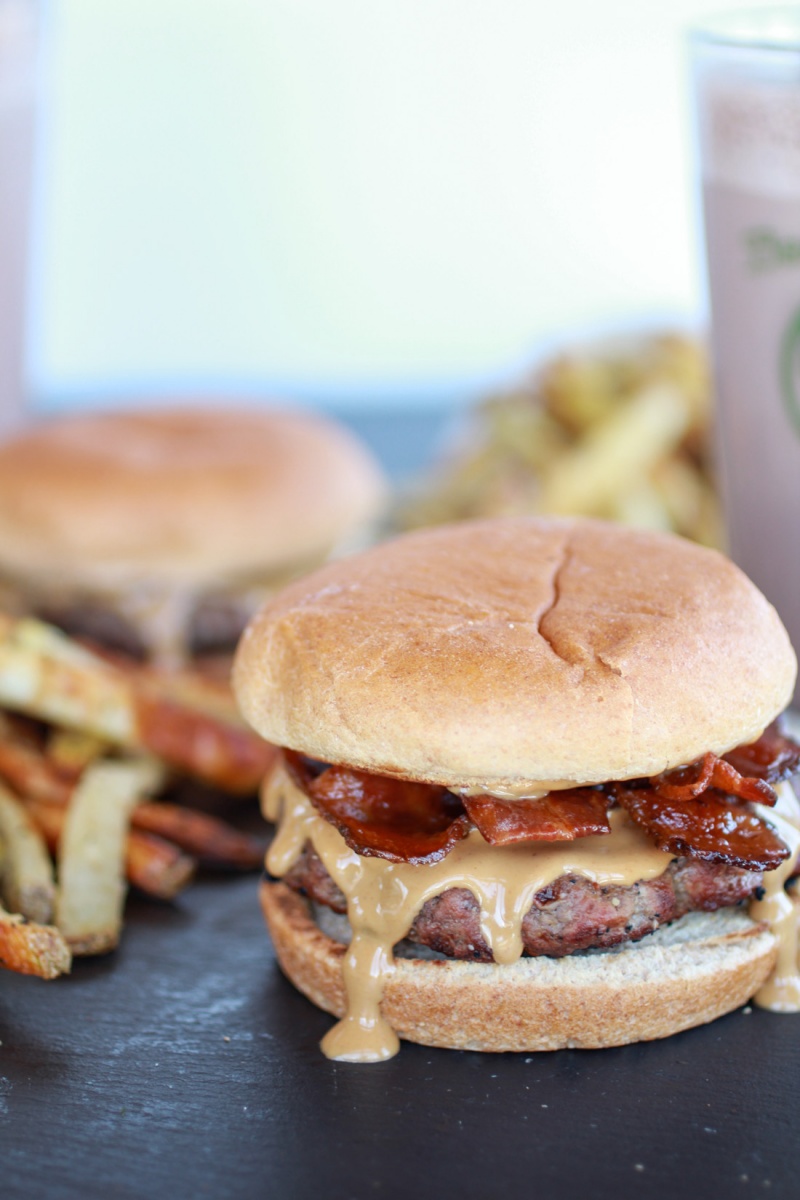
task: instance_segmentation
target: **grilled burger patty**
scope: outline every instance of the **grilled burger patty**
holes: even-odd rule
[[[763,873],[689,858],[676,858],[660,877],[628,887],[596,885],[583,877],[564,875],[538,893],[521,926],[525,954],[561,957],[583,950],[607,948],[641,938],[662,924],[673,921],[691,911],[710,911],[742,902],[752,897],[762,884]],[[425,902],[407,935],[408,939],[454,958],[485,962],[493,961],[492,953],[480,930],[480,906],[468,888],[453,888]],[[328,874],[313,848],[307,843],[299,860],[282,880],[289,886],[341,914],[346,911],[345,897]]]

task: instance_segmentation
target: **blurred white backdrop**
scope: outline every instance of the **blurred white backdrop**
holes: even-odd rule
[[[35,173],[27,368],[32,393],[41,407],[198,386],[272,392],[318,403],[373,403],[467,397],[516,368],[545,342],[573,329],[667,320],[697,323],[703,311],[683,31],[710,6],[686,0],[377,0],[48,0],[43,9],[42,112]]]

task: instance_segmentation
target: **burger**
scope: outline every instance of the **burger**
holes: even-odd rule
[[[384,496],[384,481],[376,462],[355,436],[332,420],[306,413],[262,408],[225,407],[220,404],[103,412],[48,421],[0,444],[0,584],[6,609],[43,616],[68,631],[138,658],[173,664],[195,657],[230,652],[248,619],[265,598],[289,580],[359,540],[378,513]]]
[[[402,536],[291,584],[253,619],[236,652],[232,682],[240,709],[253,728],[283,750],[263,789],[265,814],[278,823],[261,889],[262,906],[282,970],[308,998],[340,1019],[321,1044],[330,1058],[371,1062],[396,1053],[399,1037],[433,1046],[495,1051],[611,1046],[666,1036],[713,1019],[750,999],[781,1010],[800,1009],[795,907],[787,889],[800,845],[800,811],[787,779],[798,766],[800,749],[774,722],[791,697],[797,665],[786,633],[773,608],[739,570],[722,555],[678,538],[592,520],[517,518],[467,522]]]

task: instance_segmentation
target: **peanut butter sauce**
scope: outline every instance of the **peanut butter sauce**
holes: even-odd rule
[[[798,906],[783,887],[794,869],[800,847],[800,806],[790,783],[784,783],[777,786],[778,800],[774,809],[757,806],[760,815],[772,824],[790,851],[788,858],[777,869],[765,873],[763,881],[764,893],[763,898],[750,904],[750,914],[754,920],[767,922],[778,941],[778,958],[774,972],[753,998],[758,1006],[775,1012],[792,1013],[800,1012],[800,971],[798,961]]]
[[[345,895],[353,936],[342,966],[348,1003],[347,1015],[326,1036],[321,1046],[328,1058],[365,1063],[391,1057],[399,1048],[397,1036],[379,1012],[384,983],[394,969],[393,948],[406,934],[425,901],[451,888],[469,888],[481,907],[481,930],[498,964],[512,964],[522,956],[522,922],[536,893],[563,874],[578,874],[601,885],[627,886],[662,875],[673,856],[657,849],[620,809],[611,813],[611,834],[586,837],[570,842],[489,846],[475,829],[437,864],[415,865],[359,856],[348,847],[337,830],[320,815],[278,761],[266,784],[263,797],[264,816],[281,824],[267,856],[267,869],[278,878],[286,873],[299,857],[306,842],[310,842],[332,879]]]

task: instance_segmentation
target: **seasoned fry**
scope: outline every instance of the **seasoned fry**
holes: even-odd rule
[[[127,669],[134,671],[138,737],[142,746],[164,759],[177,769],[215,784],[230,793],[246,794],[255,792],[274,759],[275,749],[251,733],[239,714],[229,686],[196,671],[172,672],[150,666]]]
[[[396,510],[394,525],[404,529],[471,517],[549,512],[591,515],[659,529],[668,528],[707,545],[724,545],[723,527],[711,462],[710,425],[712,395],[705,347],[696,339],[681,334],[606,340],[556,357],[512,390],[488,397],[462,425],[462,442]]]
[[[133,808],[159,783],[159,771],[153,762],[100,762],[89,767],[76,788],[69,806],[59,844],[59,889],[56,907],[56,923],[75,954],[103,954],[117,944],[121,928],[125,889],[124,855],[129,823]]]
[[[242,833],[215,817],[184,807],[163,802],[141,804],[134,812],[133,819],[136,829],[155,833],[179,846],[206,863],[247,870],[259,867],[263,862],[266,846],[265,840]]]
[[[669,531],[671,527],[670,514],[657,490],[648,481],[643,481],[638,488],[633,488],[617,498],[610,508],[610,516],[614,519],[636,527]]]
[[[30,618],[16,620],[0,614],[0,705],[84,733],[126,749],[150,751],[164,759],[169,765],[235,793],[254,793],[273,759],[276,751],[230,714],[221,717],[218,686],[195,684],[195,696],[203,686],[204,704],[191,703],[170,694],[170,684],[156,672],[144,672],[134,666],[127,670],[92,654],[56,630]],[[217,705],[209,703],[213,689]]]
[[[5,903],[13,912],[44,926],[52,921],[55,895],[55,887],[51,862],[44,839],[22,803],[0,786],[0,839],[5,847],[2,865],[2,894]]]
[[[254,794],[276,751],[246,728],[235,710],[229,688],[218,680],[187,671],[173,673],[94,652],[37,620],[0,615],[0,779],[0,809],[0,896],[12,913],[0,912],[0,965],[49,978],[70,969],[72,955],[101,954],[118,944],[127,881],[151,896],[170,901],[192,880],[198,861],[240,869],[255,869],[263,862],[264,843],[211,816],[177,805],[144,801],[163,785],[167,771],[196,777],[232,793]],[[53,858],[58,864],[58,883],[54,883]]]
[[[195,859],[186,854],[176,845],[154,834],[138,830],[132,830],[127,837],[125,856],[125,868],[128,881],[147,894],[157,899],[172,900],[192,881],[197,865]]]
[[[64,778],[33,743],[22,738],[11,729],[8,723],[0,718],[0,775],[20,796],[48,803],[67,804],[75,781]]]
[[[667,384],[658,384],[637,394],[618,409],[601,424],[591,429],[581,443],[553,463],[542,479],[539,508],[542,513],[600,514],[617,498],[622,488],[642,480],[671,447],[683,437],[688,428],[688,414],[677,389]]]
[[[255,792],[277,753],[272,747],[243,727],[224,722],[199,710],[193,710],[153,692],[143,691],[136,696],[137,733],[140,745],[175,767],[234,793],[245,794]]]
[[[124,859],[126,877],[129,883],[154,898],[166,900],[172,899],[190,883],[196,869],[196,861],[182,851],[180,847],[145,831],[130,829],[126,837]],[[31,816],[45,839],[52,853],[57,855],[61,835],[66,819],[66,808],[62,805],[33,802],[28,805]],[[138,807],[133,814],[134,821],[138,812]]]
[[[211,864],[246,869],[258,868],[263,860],[265,845],[264,840],[240,832],[221,819],[180,805],[159,802],[139,804],[133,811],[131,821],[133,828],[155,833]],[[51,843],[55,848],[61,829],[58,813],[48,811],[54,806],[68,804],[74,785],[65,778],[73,741],[77,750],[76,761],[80,760],[84,739],[89,750],[94,740],[78,734],[66,733],[61,743],[69,752],[66,758],[53,755],[54,737],[48,741],[46,752],[21,739],[0,741],[0,774],[9,778],[28,801],[37,802],[47,810],[38,818],[51,832]],[[8,738],[15,736],[8,730]],[[131,882],[139,882],[129,876]]]
[[[110,747],[108,742],[94,735],[73,729],[53,728],[48,738],[46,748],[46,756],[48,761],[59,775],[68,779],[77,779],[85,768],[108,753]]]
[[[51,854],[57,856],[60,838],[66,819],[66,803],[53,803],[37,800],[27,800],[26,808],[32,820],[41,834]]]
[[[0,908],[0,965],[18,973],[37,976],[44,979],[51,979],[70,971],[72,958],[69,947],[60,931],[52,926],[25,922],[24,918],[18,914],[9,914]]]
[[[13,710],[24,712],[52,723],[93,733],[114,743],[130,746],[136,744],[135,716],[127,680],[79,645],[52,627],[32,618],[15,619],[0,614],[0,703]]]

